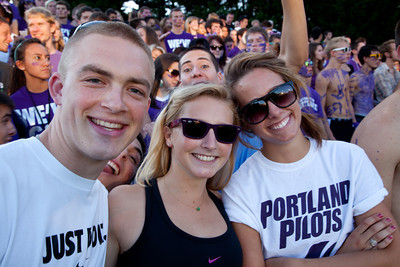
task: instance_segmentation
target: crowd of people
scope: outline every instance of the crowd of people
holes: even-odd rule
[[[0,266],[22,266],[28,263],[35,266],[207,266],[211,264],[225,266],[396,266],[400,260],[400,236],[397,229],[400,218],[400,169],[399,82],[400,22],[396,27],[396,37],[378,46],[370,44],[362,37],[334,36],[332,31],[314,27],[308,35],[303,0],[282,0],[283,17],[282,28],[278,31],[271,20],[261,21],[241,15],[236,21],[233,13],[222,14],[210,13],[206,19],[185,15],[180,8],[173,8],[167,18],[156,18],[148,6],[132,11],[125,22],[120,12],[111,8],[104,11],[81,3],[73,8],[64,0],[21,0],[15,5],[6,1],[0,1],[0,198]]]

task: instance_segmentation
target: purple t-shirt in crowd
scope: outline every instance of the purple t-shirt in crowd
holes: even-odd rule
[[[70,31],[74,28],[76,28],[73,25],[72,26],[68,20],[68,24],[62,24],[60,29],[63,35],[64,42],[67,43],[68,40],[70,35]]]
[[[166,49],[168,53],[172,53],[174,50],[175,49],[179,47],[183,47],[187,48],[188,47],[190,42],[193,40],[193,36],[190,34],[184,31],[180,34],[179,35],[175,34],[171,31],[169,35],[164,39]]]
[[[232,58],[237,55],[243,52],[243,50],[240,50],[236,45],[233,49],[232,47],[232,50],[229,51],[228,56],[230,58]]]
[[[58,71],[58,68],[59,62],[61,58],[62,53],[60,51],[56,50],[56,53],[50,55],[50,62],[52,66],[52,73],[54,73]]]
[[[164,108],[167,104],[169,100],[169,98],[166,100],[162,101],[155,99],[154,101],[155,105],[150,106],[149,110],[148,111],[150,118],[152,122],[155,121],[159,114]]]
[[[29,92],[25,86],[18,90],[18,91],[11,95],[11,97],[15,104],[15,112],[26,120],[28,124],[29,128],[29,137],[34,136],[40,133],[45,129],[52,119],[56,110],[56,105],[50,95],[48,90],[41,93],[35,93]]]
[[[321,104],[320,96],[317,91],[312,88],[308,86],[307,86],[309,94],[308,96],[304,88],[301,88],[299,103],[302,112],[309,114],[311,114],[318,118],[323,118],[323,112]]]

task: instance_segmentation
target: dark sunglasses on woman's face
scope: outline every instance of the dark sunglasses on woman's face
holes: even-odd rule
[[[236,140],[238,135],[241,131],[241,127],[233,125],[225,124],[210,124],[196,119],[186,118],[181,118],[171,122],[169,125],[170,128],[174,128],[180,124],[182,124],[183,135],[188,138],[195,139],[201,139],[205,137],[208,133],[210,129],[213,129],[216,140],[221,143],[230,144],[234,143]]]
[[[168,70],[165,70],[169,72],[171,76],[176,77],[178,77],[180,73],[179,72],[178,70],[174,69],[166,69]]]
[[[224,46],[222,45],[218,46],[212,45],[210,45],[210,49],[213,50],[218,50],[216,49],[220,50],[223,50]]]
[[[297,99],[297,95],[292,81],[289,81],[274,88],[266,95],[260,98],[253,100],[244,106],[239,112],[242,117],[250,124],[257,124],[265,120],[269,114],[268,103],[266,102],[271,101],[275,105],[280,108],[284,108],[288,107],[294,103]]]

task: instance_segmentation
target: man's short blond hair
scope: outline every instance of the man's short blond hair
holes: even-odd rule
[[[340,47],[339,43],[344,42],[345,42],[348,47],[349,45],[349,41],[343,36],[338,36],[340,37],[335,37],[328,41],[328,42],[325,47],[325,52],[329,58],[331,57],[330,53],[332,50]]]

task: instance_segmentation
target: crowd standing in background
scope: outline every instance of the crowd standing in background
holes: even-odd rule
[[[156,17],[148,5],[132,10],[125,21],[119,11],[112,8],[104,10],[81,3],[75,6],[64,0],[26,0],[12,1],[0,0],[0,213],[0,266],[19,266],[32,261],[32,265],[77,266],[129,266],[133,264],[178,266],[218,264],[222,266],[273,266],[315,264],[365,266],[395,266],[399,261],[400,237],[396,229],[400,216],[400,138],[399,118],[400,110],[400,74],[399,65],[400,25],[396,25],[396,37],[379,44],[372,44],[361,36],[335,36],[334,29],[312,28],[308,33],[303,0],[282,0],[283,18],[281,29],[275,29],[273,20],[261,20],[228,11],[224,14],[210,13],[207,17],[185,16],[183,9],[175,6],[165,18]],[[176,263],[178,250],[186,256]]]

